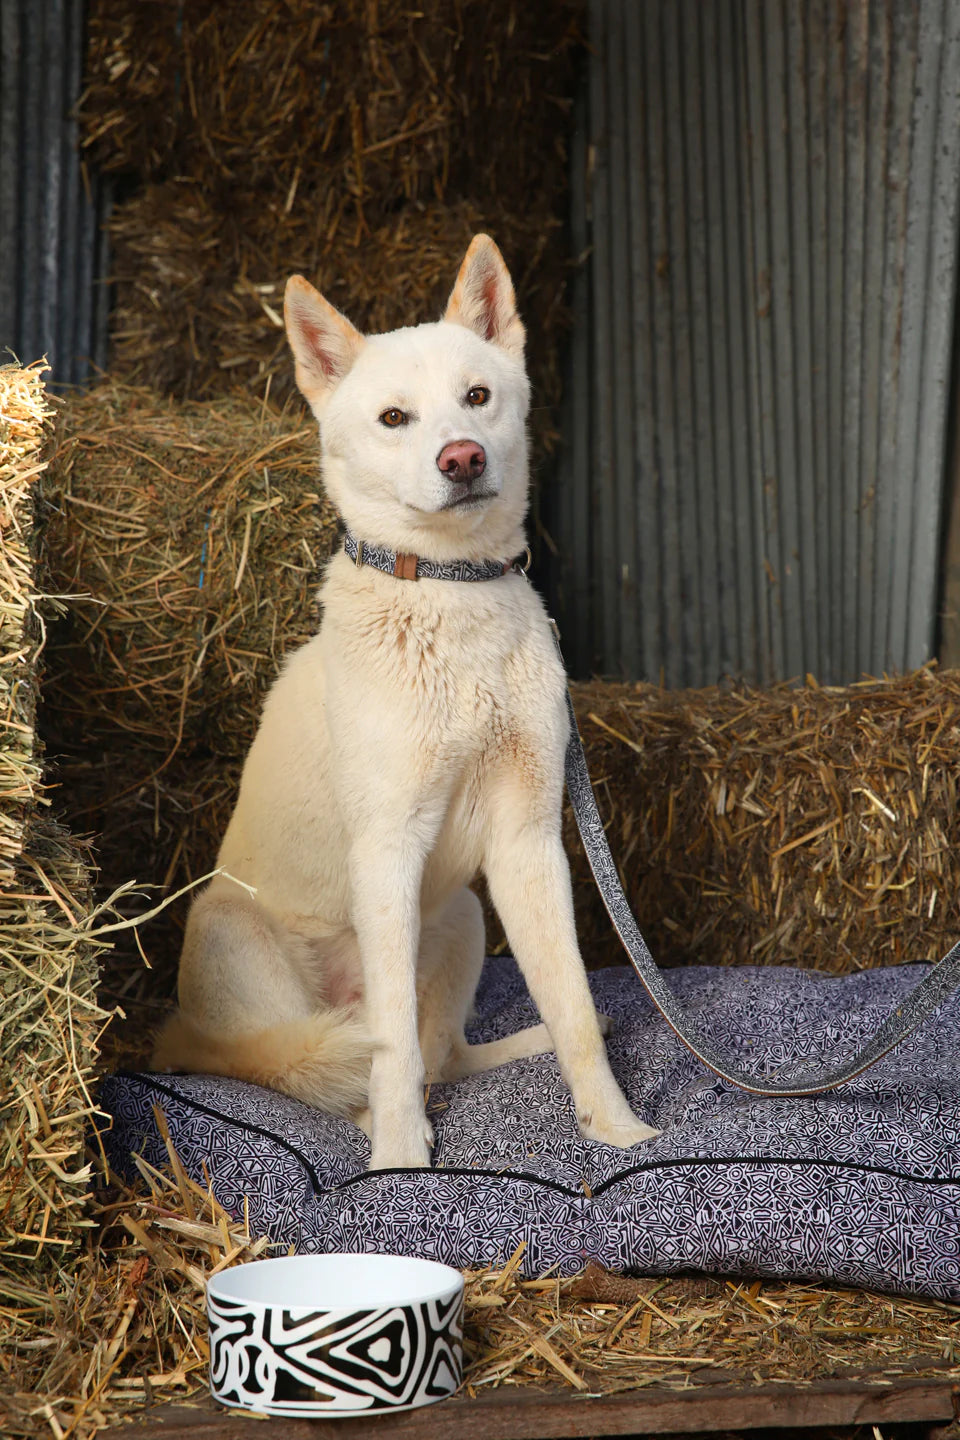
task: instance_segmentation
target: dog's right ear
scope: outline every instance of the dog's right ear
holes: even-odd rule
[[[315,408],[351,369],[364,342],[363,338],[347,318],[338,311],[302,276],[293,274],[287,282],[284,300],[284,315],[286,331],[294,356],[297,385],[309,404]]]

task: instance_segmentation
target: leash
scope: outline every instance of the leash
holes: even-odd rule
[[[834,1068],[824,1069],[822,1062],[809,1068],[781,1067],[781,1080],[752,1076],[731,1063],[696,1028],[666,982],[642,936],[622,888],[597,807],[569,686],[565,696],[571,728],[565,759],[565,779],[577,827],[595,881],[608,914],[636,974],[662,1017],[689,1051],[715,1075],[750,1094],[784,1098],[817,1095],[830,1091],[868,1070],[927,1019],[960,987],[960,941],[938,962],[884,1022],[864,1046]],[[343,548],[358,569],[366,565],[403,580],[414,581],[424,578],[466,581],[490,581],[515,571],[527,578],[531,552],[511,561],[435,562],[359,541],[347,530]],[[549,620],[562,667],[563,659],[556,622]],[[794,1072],[788,1080],[784,1073],[788,1068]]]
[[[960,985],[960,941],[937,963],[898,1007],[887,1017],[870,1040],[851,1057],[833,1068],[824,1069],[822,1061],[809,1068],[795,1069],[790,1079],[763,1078],[747,1074],[729,1061],[698,1031],[666,982],[642,936],[622,888],[598,810],[590,778],[569,686],[566,695],[571,730],[565,760],[565,779],[575,819],[594,879],[611,921],[637,975],[660,1014],[688,1050],[718,1077],[751,1094],[778,1097],[814,1096],[832,1090],[869,1069],[928,1018]],[[554,634],[559,654],[559,639],[554,625]]]

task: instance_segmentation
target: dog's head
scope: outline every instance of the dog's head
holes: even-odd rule
[[[486,235],[477,235],[468,248],[442,321],[364,337],[301,276],[290,277],[285,294],[285,327],[295,357],[297,383],[320,423],[325,483],[332,500],[351,530],[366,541],[440,560],[508,557],[522,548],[528,484],[526,428],[529,388],[523,361],[524,329],[517,315],[512,283],[498,248]]]

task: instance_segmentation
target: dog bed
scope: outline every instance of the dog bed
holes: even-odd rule
[[[199,1180],[210,1174],[218,1200],[237,1214],[247,1199],[251,1229],[304,1252],[380,1250],[429,1257],[466,1269],[505,1260],[525,1240],[524,1273],[574,1273],[592,1258],[612,1269],[662,1274],[684,1271],[804,1279],[960,1300],[960,995],[865,1075],[822,1097],[799,1099],[752,1097],[718,1080],[688,1053],[653,1009],[633,971],[618,967],[590,975],[596,1003],[613,1021],[608,1046],[614,1072],[638,1115],[663,1131],[658,1138],[627,1152],[582,1138],[554,1056],[529,1057],[430,1091],[427,1106],[437,1135],[433,1170],[366,1172],[367,1138],[353,1124],[251,1084],[222,1078],[124,1073],[105,1079],[100,1102],[114,1122],[106,1138],[113,1166],[129,1174],[133,1151],[160,1167],[168,1161],[152,1109],[162,1107],[174,1145],[186,1170]],[[761,1075],[827,1054],[838,1060],[865,1038],[922,977],[925,966],[910,965],[836,978],[792,968],[693,968],[669,972],[669,983],[698,1022],[743,1066]],[[490,1041],[536,1021],[536,1013],[514,961],[503,957],[487,960],[469,1038]]]

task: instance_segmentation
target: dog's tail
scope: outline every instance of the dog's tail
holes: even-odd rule
[[[229,1038],[208,1034],[179,1009],[163,1026],[154,1048],[153,1065],[158,1070],[213,1074],[247,1080],[284,1093],[336,1115],[349,1116],[367,1104],[372,1047],[365,1028],[350,1009],[330,1009],[242,1036]]]

